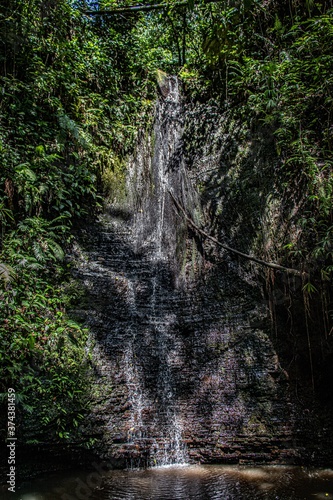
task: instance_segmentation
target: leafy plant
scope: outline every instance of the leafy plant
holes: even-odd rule
[[[10,266],[0,262],[0,280],[4,281],[3,282],[3,283],[8,284],[13,278],[15,276],[13,268]]]

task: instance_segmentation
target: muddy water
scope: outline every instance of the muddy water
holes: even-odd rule
[[[26,483],[15,494],[2,491],[1,498],[5,500],[9,499],[16,500],[146,500],[248,500],[265,499],[269,500],[314,499],[333,499],[333,469],[309,469],[301,467],[279,466],[266,466],[256,467],[223,465],[225,466],[178,466],[162,467],[143,470],[124,470],[110,471],[102,476],[95,472],[62,473]]]

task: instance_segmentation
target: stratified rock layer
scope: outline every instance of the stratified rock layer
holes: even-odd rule
[[[297,462],[306,456],[303,433],[309,416],[299,413],[297,402],[291,400],[288,388],[288,374],[283,368],[269,335],[267,305],[262,297],[260,287],[249,272],[230,256],[205,255],[201,241],[193,234],[188,234],[184,222],[173,203],[170,192],[183,203],[193,219],[200,224],[200,207],[183,158],[182,111],[176,79],[169,79],[170,89],[157,105],[155,125],[152,137],[141,141],[129,171],[128,205],[121,208],[109,206],[96,226],[89,227],[78,236],[85,253],[78,256],[76,274],[87,288],[87,307],[75,313],[84,319],[91,330],[92,363],[95,371],[95,381],[92,391],[94,409],[85,425],[85,434],[97,436],[96,449],[100,455],[120,466],[141,466],[182,462]]]

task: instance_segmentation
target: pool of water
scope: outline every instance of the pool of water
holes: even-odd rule
[[[248,500],[265,499],[269,500],[314,499],[333,499],[333,469],[313,469],[290,466],[231,466],[225,465],[211,466],[173,466],[139,470],[116,470],[103,473],[97,467],[90,472],[59,473],[24,483],[13,493],[2,490],[0,496],[2,500],[108,500],[218,500]]]

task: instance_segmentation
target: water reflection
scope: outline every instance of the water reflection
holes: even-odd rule
[[[2,491],[1,498],[5,500],[163,500],[252,500],[258,499],[275,500],[333,499],[333,469],[307,469],[302,467],[274,466],[248,467],[240,466],[170,466],[144,470],[122,471],[111,471],[102,476],[95,471],[88,473],[79,473],[71,475],[58,474],[26,484],[15,494]]]

